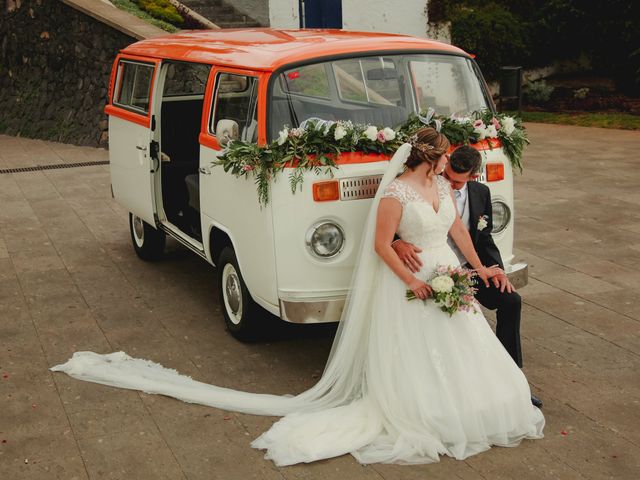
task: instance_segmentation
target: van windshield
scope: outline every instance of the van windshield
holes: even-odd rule
[[[275,79],[270,106],[270,121],[269,130],[270,140],[274,139],[285,126],[296,127],[305,120],[312,118],[335,121],[343,120],[361,124],[371,124],[380,127],[396,127],[406,121],[411,113],[433,108],[437,114],[465,116],[474,111],[489,108],[481,80],[469,59],[452,55],[436,54],[416,54],[412,55],[396,55],[370,56],[337,60],[298,67],[283,72]]]

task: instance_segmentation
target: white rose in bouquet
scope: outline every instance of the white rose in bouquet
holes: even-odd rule
[[[378,129],[374,126],[369,126],[364,132],[364,136],[368,139],[372,141],[376,141],[378,133]]]
[[[334,134],[334,138],[338,141],[345,137],[347,133],[346,129],[340,125],[338,125],[335,129]]]
[[[391,128],[387,127],[382,130],[383,132],[384,137],[385,141],[390,141],[395,139],[396,135],[395,131]]]
[[[508,136],[512,134],[515,129],[515,121],[514,117],[506,116],[502,118],[502,129],[504,133]]]
[[[431,281],[431,286],[434,291],[438,293],[450,293],[454,287],[454,283],[453,279],[449,276],[442,275],[435,278]]]

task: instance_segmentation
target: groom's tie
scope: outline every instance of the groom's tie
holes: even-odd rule
[[[456,201],[456,205],[458,210],[458,214],[459,214],[461,218],[464,214],[465,206],[466,208],[465,202],[462,202],[461,199],[462,195],[460,190],[454,190],[454,194]]]

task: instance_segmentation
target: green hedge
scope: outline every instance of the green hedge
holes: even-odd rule
[[[469,52],[477,55],[477,60],[487,78],[496,80],[499,66],[513,64],[528,67],[545,66],[559,60],[572,60],[584,55],[591,61],[593,71],[609,76],[615,80],[619,89],[633,95],[640,95],[640,30],[638,23],[640,16],[640,2],[627,0],[607,0],[606,4],[581,0],[488,0],[430,0],[428,6],[429,22],[451,21],[453,43]]]
[[[184,22],[183,18],[174,6],[167,0],[136,0],[136,2],[140,8],[148,13],[155,18],[161,20],[165,21],[175,26],[180,26]]]
[[[484,74],[489,80],[498,78],[500,67],[506,65],[523,65],[529,60],[530,54],[527,30],[517,18],[503,6],[491,2],[481,7],[458,7],[452,13],[452,43],[475,55],[476,59]]]

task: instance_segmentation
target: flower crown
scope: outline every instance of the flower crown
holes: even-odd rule
[[[435,149],[436,148],[432,145],[418,141],[418,137],[416,133],[408,138],[408,143],[414,148],[422,152],[423,153],[427,153],[430,151]]]

